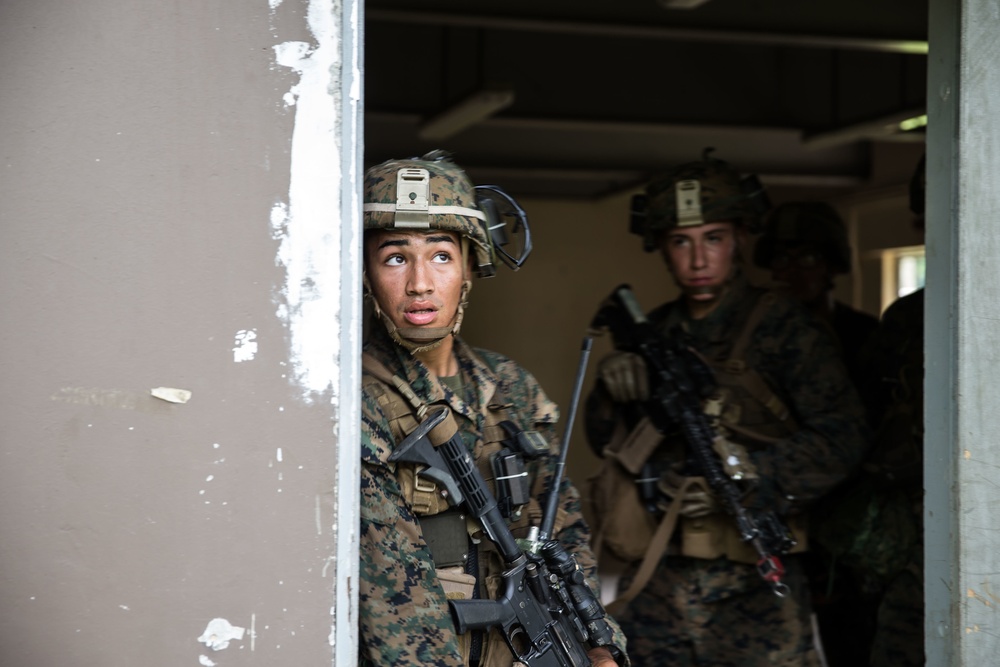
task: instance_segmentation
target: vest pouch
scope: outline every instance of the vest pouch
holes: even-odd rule
[[[613,458],[605,458],[598,472],[587,481],[588,493],[591,500],[595,526],[595,533],[599,535],[600,547],[606,548],[618,558],[629,563],[641,560],[646,552],[657,526],[656,519],[644,506],[639,493],[636,476],[627,471]]]
[[[695,518],[681,517],[680,521],[681,547],[681,555],[702,559],[714,559],[727,554],[727,532],[736,530],[729,525],[732,520],[726,515],[717,513]]]
[[[524,465],[522,455],[509,449],[504,448],[491,457],[496,493],[496,498],[501,514],[508,519],[515,515],[516,509],[528,503],[530,499],[530,486],[527,472]]]
[[[586,484],[595,526],[593,548],[596,556],[605,546],[618,558],[628,563],[642,560],[657,528],[657,519],[646,507],[639,490],[643,470],[652,453],[662,443],[662,438],[648,418],[644,418],[628,433],[620,424],[603,453],[603,461],[596,474],[587,480]]]
[[[760,557],[752,546],[742,540],[733,518],[726,513],[715,513],[697,518],[681,517],[681,555],[702,559],[713,559],[724,556],[731,561],[748,564],[756,564]],[[788,552],[793,554],[806,551],[808,547],[807,525],[804,514],[795,514],[786,519],[789,528],[798,543]]]
[[[431,553],[436,568],[463,567],[467,561],[469,550],[469,535],[465,515],[457,510],[449,511],[420,517],[420,524],[424,539]]]

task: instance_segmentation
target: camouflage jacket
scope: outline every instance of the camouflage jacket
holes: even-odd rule
[[[773,393],[786,405],[798,428],[767,446],[751,448],[750,456],[761,478],[757,486],[756,503],[772,509],[786,510],[818,500],[848,476],[862,459],[869,437],[864,409],[828,328],[789,299],[771,291],[775,299],[753,331],[744,356],[747,367],[757,371]],[[649,321],[664,334],[679,325],[691,335],[690,343],[709,362],[724,363],[759,298],[767,291],[750,285],[741,274],[735,279],[718,307],[702,320],[692,320],[682,299],[665,304],[649,313]],[[624,407],[612,404],[599,383],[588,400],[587,435],[596,452],[608,441],[618,419],[624,418]],[[668,447],[661,446],[655,456],[661,456],[667,451],[676,451],[668,435]]]
[[[434,568],[432,556],[422,535],[420,520],[402,496],[394,465],[386,461],[395,445],[386,415],[368,391],[362,394],[360,569],[360,665],[429,665],[457,667],[462,661],[445,594]],[[462,436],[475,456],[481,446],[486,409],[499,396],[509,404],[508,417],[523,429],[539,431],[550,444],[551,454],[528,463],[529,475],[547,482],[554,472],[557,449],[556,423],[559,415],[557,406],[549,400],[533,376],[515,362],[499,354],[472,348],[456,337],[455,350],[463,380],[461,397],[434,379],[425,366],[389,339],[382,327],[376,326],[365,349],[395,374],[405,379],[427,403],[446,403],[456,416]],[[595,559],[589,547],[589,529],[581,513],[579,493],[565,477],[561,486],[561,524],[556,536],[586,572],[593,590],[599,595]],[[615,646],[624,655],[624,637],[609,617],[615,636]],[[486,597],[484,582],[480,582],[481,596]]]

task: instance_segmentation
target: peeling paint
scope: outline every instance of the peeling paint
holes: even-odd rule
[[[278,291],[276,313],[289,331],[291,377],[302,392],[303,401],[310,404],[320,395],[336,393],[340,339],[340,284],[339,265],[341,250],[339,222],[341,172],[337,139],[337,89],[331,75],[340,69],[340,51],[334,7],[326,0],[310,0],[307,13],[308,26],[316,43],[289,41],[274,46],[276,63],[299,73],[299,81],[283,96],[286,106],[294,109],[288,201],[275,203],[271,213],[272,234],[281,241],[275,262],[286,270],[285,283]]]
[[[220,618],[214,618],[208,624],[203,634],[199,637],[197,641],[205,643],[208,648],[214,651],[223,650],[228,647],[230,641],[234,641],[242,640],[245,633],[245,629],[241,627],[231,625],[226,619]]]
[[[206,656],[204,655],[199,655],[199,663],[206,667],[215,667],[216,663]]]
[[[184,404],[188,402],[192,395],[191,391],[182,389],[165,387],[157,387],[150,390],[150,394],[154,397],[171,403]]]
[[[237,331],[235,335],[235,343],[232,349],[235,363],[251,361],[255,358],[258,351],[257,334],[255,329]]]

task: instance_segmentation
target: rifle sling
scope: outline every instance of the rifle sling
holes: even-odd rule
[[[418,421],[422,421],[426,415],[428,407],[425,401],[419,398],[407,382],[401,378],[393,374],[388,368],[369,353],[365,352],[362,356],[362,363],[363,369],[376,378],[386,384],[395,388],[410,404],[413,408],[417,417]]]
[[[688,489],[697,478],[690,477],[685,479],[660,522],[653,536],[642,560],[627,590],[606,606],[607,613],[613,616],[621,613],[624,609],[644,588],[651,578],[667,548],[671,537],[676,527],[683,499]]]

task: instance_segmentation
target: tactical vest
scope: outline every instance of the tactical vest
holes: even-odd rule
[[[759,558],[753,548],[742,541],[732,518],[722,510],[696,519],[679,515],[686,494],[712,493],[704,478],[665,474],[659,479],[660,490],[671,490],[671,497],[660,504],[664,514],[658,523],[632,500],[637,477],[642,474],[644,464],[651,459],[682,462],[687,452],[681,440],[666,441],[646,419],[630,431],[619,428],[603,452],[609,461],[591,481],[595,503],[614,503],[614,513],[603,513],[596,543],[607,547],[626,561],[641,561],[629,589],[607,608],[610,614],[617,613],[646,586],[664,552],[709,560],[723,556],[732,561],[755,564]],[[714,372],[717,389],[705,402],[705,410],[720,436],[713,445],[723,462],[732,451],[742,451],[747,474],[756,474],[745,452],[763,448],[794,433],[799,428],[788,407],[756,370],[747,364],[746,358],[755,330],[778,300],[773,292],[763,292],[752,307],[733,345],[722,359],[703,358]],[[807,550],[807,527],[803,513],[788,517],[788,524],[798,543],[792,552]]]
[[[799,428],[789,408],[758,372],[747,364],[746,355],[754,333],[760,323],[777,301],[777,295],[766,291],[758,299],[746,320],[740,334],[724,360],[706,360],[714,372],[718,389],[706,402],[706,411],[715,422],[716,429],[723,437],[723,443],[716,442],[716,449],[729,443],[753,452],[790,436]],[[724,556],[733,561],[754,564],[759,558],[755,550],[742,540],[732,518],[723,512],[697,518],[680,517],[680,544],[677,551],[683,555],[708,559]],[[808,545],[807,524],[804,514],[794,514],[786,518],[797,543],[791,553],[806,551]],[[709,488],[701,477],[689,482],[692,490],[700,491]]]
[[[447,555],[442,559],[441,549],[435,549],[433,533],[438,534],[442,549],[451,552],[443,542],[454,542],[453,538],[442,537],[440,533],[453,530],[453,517],[464,519],[466,533],[477,549],[481,598],[496,599],[504,567],[493,545],[485,536],[482,527],[474,517],[465,517],[464,506],[460,511],[450,507],[447,498],[433,481],[421,476],[413,464],[392,464],[404,499],[421,522],[422,531],[434,557],[436,572],[448,599],[467,599],[472,597],[476,579],[468,574]],[[395,376],[373,356],[365,352],[363,356],[363,391],[375,399],[386,416],[394,443],[400,443],[418,426],[430,407],[402,378]],[[497,476],[494,470],[493,457],[504,449],[511,436],[503,422],[512,423],[512,403],[503,395],[501,385],[486,409],[482,437],[474,444],[473,457],[492,494],[497,497]],[[536,461],[525,466],[530,482],[530,496],[527,502],[516,508],[508,524],[515,538],[527,538],[530,527],[541,525],[543,510],[539,500],[545,492],[543,475],[538,474]],[[480,667],[511,667],[513,657],[499,632],[491,628],[479,662]],[[468,665],[471,639],[468,634],[458,637],[464,663]],[[552,533],[558,534],[565,522],[565,511],[559,508]]]

